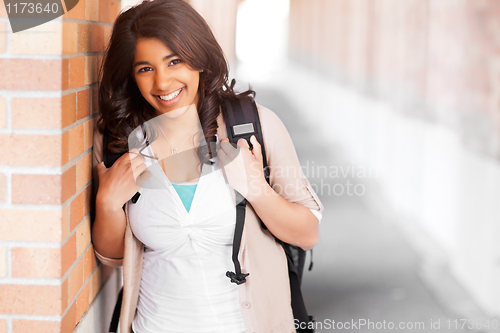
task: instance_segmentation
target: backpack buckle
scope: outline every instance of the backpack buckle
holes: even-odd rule
[[[236,284],[239,285],[246,282],[246,277],[250,274],[248,273],[235,274],[234,272],[228,271],[227,270],[226,275],[229,279],[230,277],[231,282]]]

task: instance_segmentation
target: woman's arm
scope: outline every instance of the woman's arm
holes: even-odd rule
[[[92,240],[95,251],[104,259],[119,258],[123,258],[124,250],[124,239],[126,224],[126,217],[122,207],[140,188],[136,183],[137,176],[145,170],[144,158],[133,151],[123,154],[110,168],[106,168],[102,160],[102,136],[95,128],[94,137],[93,166],[94,193],[96,212],[95,219],[92,228]]]
[[[304,206],[297,203],[290,202],[285,199],[269,186],[265,180],[251,185],[254,188],[248,192],[247,200],[250,204],[272,234],[279,239],[287,243],[295,245],[300,247],[304,250],[308,250],[314,246],[319,240],[319,221],[310,210]]]
[[[126,219],[124,211],[121,207],[113,207],[98,193],[96,199],[96,215],[92,230],[92,239],[95,250],[104,257],[118,259],[123,258],[124,250],[124,239],[126,224]]]
[[[314,246],[319,238],[318,228],[319,220],[312,211],[317,212],[320,217],[324,207],[311,187],[309,182],[303,173],[291,138],[283,123],[271,110],[258,105],[262,131],[266,152],[266,156],[270,172],[270,187],[264,178],[260,145],[253,136],[250,141],[254,147],[250,152],[248,143],[243,138],[238,141],[239,152],[235,150],[225,139],[221,140],[221,149],[219,155],[225,173],[231,186],[245,197],[273,235],[283,241],[300,247],[306,250]]]

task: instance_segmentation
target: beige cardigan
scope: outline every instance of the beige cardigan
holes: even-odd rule
[[[262,228],[256,214],[251,205],[247,204],[246,215],[239,256],[243,272],[250,273],[245,283],[238,286],[239,292],[240,306],[247,333],[295,332],[290,296],[287,262],[283,249],[269,232]],[[258,105],[262,131],[270,174],[270,183],[274,190],[290,202],[294,202],[321,213],[324,207],[303,173],[291,138],[283,123],[273,111]],[[123,266],[123,300],[120,318],[120,333],[131,333],[131,326],[136,310],[140,286],[144,245],[132,234],[128,216],[126,212],[125,250],[123,259],[106,258],[95,251],[96,256],[103,264],[111,266]],[[102,134],[95,130],[94,135],[93,170],[97,188],[97,179],[96,165],[102,161]],[[223,116],[218,116],[218,137],[222,139],[227,137]],[[125,212],[129,211],[127,202]]]

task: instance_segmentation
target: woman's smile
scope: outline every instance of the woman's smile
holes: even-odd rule
[[[177,103],[181,97],[183,90],[184,92],[184,87],[173,92],[168,94],[156,95],[156,96],[160,101],[161,103],[165,105],[169,105]]]

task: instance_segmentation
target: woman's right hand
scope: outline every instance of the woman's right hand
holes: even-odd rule
[[[99,184],[96,199],[97,205],[103,205],[108,209],[114,210],[121,209],[124,204],[134,196],[141,187],[151,176],[151,172],[145,171],[147,167],[145,163],[145,158],[139,154],[139,150],[135,148],[119,157],[110,168],[106,168],[103,161],[96,166],[99,179]]]

